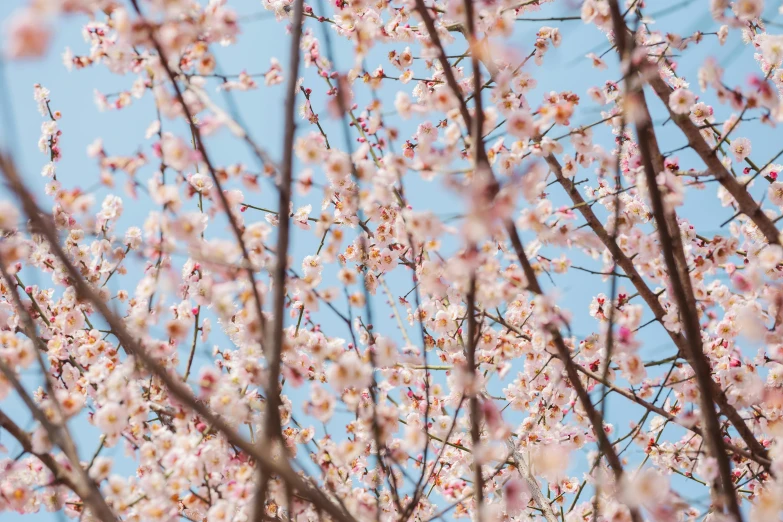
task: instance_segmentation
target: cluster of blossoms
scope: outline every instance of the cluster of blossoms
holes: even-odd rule
[[[665,31],[668,9],[658,13],[652,0],[584,0],[579,7],[553,0],[426,0],[317,2],[262,0],[259,5],[288,28],[292,52],[287,64],[273,59],[267,71],[222,73],[216,48],[229,53],[249,24],[228,0],[30,0],[6,22],[4,53],[13,60],[46,54],[59,17],[86,14],[83,43],[62,55],[68,69],[103,68],[127,81],[125,91],[94,95],[99,110],[136,110],[135,100],[150,100],[156,110],[137,148],[111,152],[99,138],[85,152],[100,173],[93,180],[58,169],[61,134],[71,116],[55,93],[35,84],[46,195],[34,199],[8,151],[0,151],[0,168],[12,197],[0,204],[0,422],[3,444],[21,453],[0,456],[0,512],[60,511],[72,519],[145,521],[396,521],[468,518],[480,521],[779,521],[783,506],[783,245],[777,222],[783,215],[782,159],[760,155],[783,119],[783,39],[764,0],[698,1],[689,8],[707,14],[709,27],[686,36]],[[548,58],[570,38],[563,24],[573,21],[607,40],[607,52],[583,57],[591,66],[621,79],[556,86],[547,79]],[[282,160],[254,139],[234,107],[246,93],[276,86],[286,92]],[[739,86],[722,58],[732,34],[750,49],[755,73]],[[232,135],[258,164],[217,163],[209,137]],[[605,284],[582,310],[547,285],[577,277],[577,292]],[[724,224],[718,234],[701,233],[688,218],[710,199]],[[422,193],[439,190],[458,213],[444,216]],[[335,45],[351,50],[348,71],[335,67]],[[694,48],[712,55],[691,69],[681,64]],[[8,405],[21,401],[35,420],[30,427]],[[291,253],[310,238],[314,244],[301,259]],[[686,146],[663,151],[663,135]],[[34,386],[24,374],[36,368],[44,375]],[[388,62],[368,70],[380,49]],[[73,433],[90,424],[95,439]]]

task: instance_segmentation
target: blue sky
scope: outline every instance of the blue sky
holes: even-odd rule
[[[34,83],[40,83],[51,90],[52,108],[62,111],[62,160],[58,166],[58,177],[66,187],[91,187],[97,179],[98,165],[85,154],[86,147],[100,136],[110,154],[131,154],[141,145],[148,154],[150,142],[144,140],[145,129],[157,117],[149,95],[121,111],[100,112],[94,103],[93,88],[107,94],[129,88],[135,77],[113,75],[99,67],[69,73],[62,63],[61,54],[67,46],[76,54],[85,54],[87,47],[80,34],[85,17],[73,17],[57,21],[51,52],[41,61],[5,64],[6,97],[14,114],[4,111],[0,138],[3,148],[11,148],[28,184],[41,191],[45,180],[38,175],[46,160],[36,147],[42,121],[32,97]],[[531,105],[539,104],[543,92],[571,89],[585,99],[572,122],[574,126],[600,120],[599,108],[587,100],[586,88],[603,83],[610,75],[593,69],[584,54],[608,49],[608,43],[594,28],[571,22],[527,22],[508,44],[528,53],[539,25],[557,25],[564,36],[561,48],[551,50],[540,68],[531,62],[525,68],[536,76],[539,86],[529,98]],[[218,62],[222,73],[262,72],[268,69],[272,56],[285,65],[288,43],[284,25],[268,15],[246,24],[237,44],[218,53]],[[281,158],[284,87],[262,87],[258,90],[234,95],[251,135],[276,158]],[[578,336],[586,335],[596,328],[586,310],[594,294],[609,291],[609,283],[573,270],[564,276],[555,276],[556,290],[561,297],[561,304],[574,312],[573,329]],[[689,50],[682,66],[695,84],[695,66],[710,53],[730,57],[722,65],[727,68],[726,81],[731,85],[744,85],[749,74],[759,74],[750,49],[738,47],[739,35],[733,32],[725,48],[718,49],[714,36],[693,51]],[[730,211],[719,206],[714,197],[716,185],[712,184],[700,193],[689,191],[688,208],[680,213],[692,221],[703,235],[719,234],[719,224],[730,217]],[[430,209],[441,215],[459,214],[462,204],[458,197],[440,184],[440,179],[430,183],[406,178],[406,191],[414,207]],[[716,31],[702,0],[697,0],[660,19],[658,26],[685,36],[697,29]],[[753,138],[753,158],[763,165],[781,147],[781,131],[745,124],[734,135]],[[246,147],[224,132],[207,140],[208,149],[218,164],[241,161],[255,169],[255,164]],[[313,107],[322,117],[331,142],[342,143],[339,126],[325,116],[322,82],[309,70],[305,72],[305,86],[313,89]],[[638,418],[637,411],[620,398],[611,398],[608,416],[624,431],[630,418]],[[670,355],[675,350],[653,326],[645,332],[645,360],[655,353]],[[151,207],[144,202],[136,203],[124,198],[127,204],[117,232],[134,224],[139,226]],[[297,269],[301,258],[313,252],[318,240],[311,233],[295,230],[292,251]],[[85,459],[97,445],[97,432],[82,419],[73,425]],[[390,333],[397,329],[385,306],[385,296],[380,294],[374,303],[376,328]],[[402,50],[403,44],[375,48],[365,62],[369,71],[382,64],[389,75],[394,71],[385,56],[389,49]],[[664,151],[681,146],[686,141],[672,125],[657,134]],[[251,203],[272,209],[277,197],[269,184],[263,184],[261,194],[253,194]],[[234,0],[229,2],[242,16],[264,12],[260,1]],[[531,15],[544,17],[577,14],[563,2]],[[337,63],[343,71],[354,59],[348,46],[337,44]],[[387,101],[386,112],[393,113],[393,93],[402,86],[390,82],[378,95]],[[5,20],[12,11],[25,3],[21,0],[0,1],[0,19]],[[405,139],[415,130],[415,124],[390,115],[390,121],[399,128]],[[396,296],[411,289],[408,275],[389,281]],[[11,398],[0,406],[19,420],[26,415]],[[609,149],[612,142],[609,130],[602,127],[596,129],[596,141]],[[601,269],[599,264],[578,253],[569,252],[575,264]],[[654,0],[647,12],[663,10],[680,2],[667,0]],[[685,153],[679,155],[683,166],[700,168],[702,163]],[[341,328],[327,312],[316,317],[331,329]],[[550,191],[555,202],[567,202],[559,187],[553,186]],[[28,516],[27,520],[56,520],[55,515],[44,513]],[[458,36],[452,50],[463,52],[467,44]],[[184,127],[164,121],[167,130],[182,132]],[[659,102],[653,101],[654,116],[663,119]],[[316,129],[302,121],[298,132],[306,133]],[[196,366],[203,364],[210,345],[203,348]],[[305,25],[314,28],[320,38],[321,28],[311,19]],[[616,72],[614,53],[605,57]],[[369,99],[367,89],[360,89],[360,101]],[[721,107],[717,116],[720,122],[729,114]],[[579,173],[579,180],[589,174],[594,182],[592,170]],[[4,514],[6,520],[17,521],[17,514]],[[296,203],[312,202],[317,209],[320,197]],[[153,171],[147,167],[141,174],[143,180]],[[409,329],[412,339],[418,339],[417,329]],[[26,377],[31,385],[36,382],[35,374]],[[12,119],[15,125],[9,129],[4,123]],[[95,198],[100,204],[104,191]],[[767,15],[775,16],[773,5]],[[756,185],[757,197],[763,187]],[[12,447],[6,437],[2,442]],[[404,87],[410,92],[414,84]]]

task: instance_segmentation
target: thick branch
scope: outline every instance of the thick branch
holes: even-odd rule
[[[528,485],[534,502],[541,511],[546,522],[558,522],[559,520],[553,510],[549,499],[544,496],[541,487],[521,453],[515,446],[513,441],[509,441],[508,445],[511,452],[511,456],[520,476]]]
[[[64,485],[70,489],[85,502],[91,495],[89,486],[85,485],[74,473],[66,469],[49,453],[36,453],[33,449],[31,436],[23,430],[9,417],[0,409],[0,426],[15,439],[21,446],[23,451],[32,455],[39,459],[53,474],[54,483],[59,483]],[[109,511],[112,516],[109,520],[114,520],[113,514]]]
[[[295,117],[298,74],[300,59],[300,45],[303,21],[303,0],[297,0],[294,6],[292,35],[289,49],[290,53],[285,108],[285,118],[283,153],[283,161],[278,189],[279,196],[278,205],[279,220],[276,252],[277,256],[273,277],[273,286],[274,308],[272,338],[267,344],[269,353],[268,366],[267,405],[264,432],[260,438],[261,449],[270,442],[279,443],[281,450],[285,451],[281,429],[279,408],[281,400],[280,395],[280,385],[281,359],[284,340],[284,329],[287,261],[290,236],[290,212],[294,141],[295,131]],[[260,522],[264,518],[268,478],[263,469],[259,469],[259,480],[255,504],[254,519]]]
[[[672,111],[669,105],[669,97],[672,90],[660,76],[656,75],[648,81],[656,94],[664,104],[669,112],[671,118],[684,133],[690,146],[700,157],[707,166],[710,172],[726,190],[737,202],[740,212],[748,216],[765,237],[770,244],[780,244],[780,234],[773,222],[749,193],[745,185],[741,184],[729,171],[718,157],[716,152],[705,140],[696,124],[692,122],[688,114],[678,114]]]
[[[731,464],[724,448],[719,419],[714,407],[713,392],[714,384],[708,359],[703,352],[701,330],[696,312],[695,300],[674,209],[666,209],[657,181],[658,173],[662,171],[660,163],[660,154],[643,90],[636,90],[632,83],[633,76],[628,70],[626,74],[626,95],[641,113],[635,122],[638,144],[663,255],[667,268],[672,288],[686,334],[689,361],[695,373],[699,388],[705,439],[712,455],[718,462],[722,495],[728,502],[728,510],[738,522],[742,519],[731,473]],[[627,30],[617,0],[609,0],[617,47],[620,54],[621,63],[631,62],[625,43]]]

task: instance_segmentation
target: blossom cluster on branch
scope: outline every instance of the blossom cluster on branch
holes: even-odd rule
[[[775,34],[778,7],[762,0],[686,0],[662,10],[655,0],[427,0],[260,1],[259,5],[289,33],[279,57],[258,73],[223,70],[218,57],[229,53],[255,17],[237,15],[238,0],[27,0],[6,22],[3,51],[9,60],[30,60],[47,53],[60,19],[82,17],[85,42],[62,55],[67,69],[103,68],[126,81],[121,92],[94,95],[101,111],[136,110],[146,99],[155,109],[145,135],[124,137],[140,145],[113,151],[99,138],[85,151],[99,174],[93,178],[61,167],[61,137],[69,115],[67,102],[37,83],[33,92],[41,117],[42,186],[3,148],[0,167],[8,195],[0,205],[0,432],[3,444],[20,452],[0,458],[0,510],[29,514],[47,510],[85,521],[422,521],[467,518],[481,522],[536,520],[571,522],[780,521],[783,508],[783,247],[777,223],[783,214],[783,151],[763,158],[764,136],[778,145],[783,117],[783,35]],[[583,24],[605,41],[606,52],[584,56],[605,82],[577,78],[540,96],[537,86],[547,83],[548,56],[570,36],[565,24]],[[281,151],[271,151],[244,125],[242,96],[276,86],[284,92]],[[573,307],[548,284],[569,276],[606,282],[587,310]],[[753,50],[755,74],[744,84],[724,72],[732,36]],[[231,136],[256,164],[221,162],[209,144],[216,135]],[[690,34],[667,32],[667,19],[682,6],[703,16],[704,28]],[[687,218],[709,199],[724,211],[710,234],[700,232]],[[457,215],[442,216],[413,193],[424,189],[453,200]],[[660,146],[664,136],[686,144],[669,152]],[[592,331],[579,334],[571,326],[580,315]],[[656,328],[663,348],[648,346]],[[388,60],[372,69],[379,48]],[[90,423],[95,441],[80,433]],[[253,70],[255,56],[239,56]]]

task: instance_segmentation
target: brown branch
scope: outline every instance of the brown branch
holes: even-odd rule
[[[700,391],[700,404],[705,430],[705,438],[711,453],[717,460],[721,478],[721,492],[728,502],[728,508],[736,520],[742,520],[737,497],[732,485],[731,464],[723,447],[723,439],[717,413],[715,411],[712,391],[715,385],[711,375],[711,368],[702,348],[701,330],[696,312],[694,295],[684,259],[683,247],[673,210],[665,210],[662,196],[656,182],[657,175],[653,165],[650,149],[650,141],[643,137],[652,132],[651,120],[647,119],[637,123],[638,142],[649,191],[663,255],[669,275],[673,292],[686,334],[688,351],[688,360],[694,370]]]
[[[23,451],[32,455],[39,459],[52,473],[54,479],[53,483],[59,483],[64,485],[70,489],[86,503],[91,496],[90,488],[71,471],[65,468],[49,453],[38,453],[33,450],[31,436],[23,430],[9,417],[0,409],[0,426],[15,439],[21,446]],[[109,516],[108,520],[115,520],[113,514],[110,510],[101,516]],[[96,510],[96,514],[101,513]]]
[[[319,489],[310,484],[292,469],[288,461],[279,462],[274,460],[268,452],[263,452],[242,437],[225,421],[196,400],[189,388],[177,379],[156,360],[127,329],[124,321],[112,312],[97,292],[85,281],[80,272],[70,260],[60,244],[53,221],[44,216],[23,184],[9,157],[0,154],[0,168],[11,190],[19,200],[34,229],[46,239],[54,256],[60,261],[69,277],[69,281],[79,297],[92,303],[97,311],[106,321],[116,337],[128,353],[136,357],[151,374],[159,379],[170,393],[186,407],[195,412],[216,430],[224,435],[229,442],[252,457],[260,467],[280,476],[282,480],[288,482],[315,506],[328,514],[337,521],[346,522],[355,522],[352,516],[337,506]]]
[[[470,429],[473,450],[476,450],[481,443],[480,434],[481,413],[478,396],[476,370],[476,341],[477,333],[475,313],[476,303],[476,280],[475,273],[471,273],[467,298],[467,370],[470,374],[469,385]],[[478,452],[473,451],[474,477],[474,493],[476,500],[478,522],[483,520],[482,513],[484,500],[482,467]]]
[[[286,116],[284,132],[283,161],[279,186],[279,218],[277,244],[277,260],[273,276],[274,292],[274,311],[272,341],[269,346],[271,355],[269,362],[270,376],[270,386],[276,387],[280,371],[284,329],[285,284],[287,265],[287,255],[290,239],[290,218],[288,210],[291,202],[291,190],[293,163],[293,143],[295,135],[296,88],[300,58],[299,45],[302,33],[303,0],[296,0],[294,8],[293,35],[291,41],[288,86],[285,105]],[[268,393],[269,404],[274,413],[279,399],[276,393]],[[267,426],[279,432],[279,415],[268,415],[269,419],[277,419]],[[271,432],[266,435],[272,436]]]
[[[738,522],[742,520],[738,499],[733,487],[730,461],[723,445],[720,423],[714,406],[713,393],[714,384],[708,359],[703,353],[701,329],[696,311],[695,300],[674,208],[665,208],[656,177],[664,168],[643,90],[634,88],[633,81],[635,75],[631,74],[630,55],[627,51],[626,39],[627,29],[617,0],[608,0],[614,28],[615,39],[621,62],[629,68],[625,75],[626,95],[641,112],[635,123],[638,145],[647,182],[647,186],[660,239],[660,244],[678,309],[686,334],[688,359],[695,373],[700,391],[701,412],[704,426],[704,437],[712,455],[717,461],[721,483],[715,482],[716,489],[721,496],[720,502],[728,501],[728,510]],[[726,506],[720,506],[721,511]]]
[[[416,0],[416,9],[424,22],[430,39],[438,52],[438,58],[446,78],[447,84],[457,98],[459,105],[459,109],[466,126],[470,129],[472,124],[472,120],[465,101],[455,77],[452,68],[433,21],[428,12],[423,0]]]
[[[489,169],[489,164],[483,140],[483,124],[484,118],[481,93],[481,70],[476,51],[477,38],[475,31],[474,9],[473,0],[464,0],[467,30],[465,34],[470,51],[473,74],[473,92],[478,93],[474,98],[474,117],[470,127],[475,172],[473,182],[474,190],[481,190],[480,184]],[[470,375],[469,385],[470,427],[472,447],[476,450],[481,442],[480,428],[481,422],[481,412],[476,384],[476,359],[477,329],[475,313],[476,305],[476,274],[474,270],[471,273],[467,298],[467,364]],[[484,506],[484,482],[479,451],[473,451],[474,479],[474,493],[476,501],[476,522],[482,522]],[[475,245],[471,242],[468,252],[475,253]],[[445,56],[445,50],[440,46],[441,54]],[[466,106],[463,101],[461,107]]]
[[[570,351],[566,345],[559,329],[555,325],[550,325],[549,331],[557,351],[557,355],[564,364],[567,376],[586,414],[592,425],[593,431],[598,441],[599,449],[605,456],[615,476],[616,481],[620,483],[624,473],[623,466],[615,449],[608,437],[604,429],[603,419],[600,412],[596,410],[587,391],[579,378],[577,366],[571,358]],[[534,270],[528,259],[516,230],[510,222],[506,228],[525,275],[528,290],[538,295],[543,295],[543,291],[539,284]],[[641,522],[642,519],[638,509],[629,507],[633,522]]]
[[[773,222],[749,193],[745,185],[741,184],[728,170],[718,157],[715,149],[708,144],[701,134],[697,125],[691,121],[688,114],[678,114],[673,112],[669,106],[669,97],[672,90],[658,74],[648,80],[655,93],[664,104],[669,112],[671,118],[686,136],[690,148],[695,151],[706,165],[710,172],[736,201],[741,212],[750,218],[770,244],[780,244],[779,232]]]
[[[265,429],[259,440],[261,452],[268,443],[279,444],[281,450],[285,452],[283,440],[279,409],[281,401],[280,377],[282,352],[284,341],[284,331],[287,259],[290,237],[290,211],[294,140],[296,127],[295,119],[297,87],[300,58],[300,45],[303,21],[303,0],[297,0],[294,5],[294,10],[292,34],[289,50],[290,56],[285,106],[285,118],[283,152],[283,161],[278,189],[278,213],[279,219],[277,241],[277,257],[273,277],[273,289],[274,309],[271,339],[267,344],[269,354],[268,365],[267,404],[265,422]],[[261,521],[265,515],[268,478],[264,470],[260,468],[254,512],[254,520]]]

